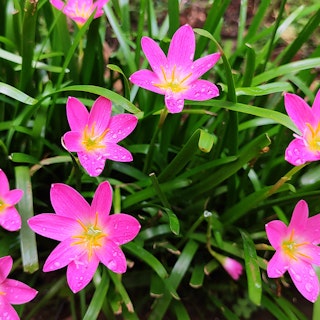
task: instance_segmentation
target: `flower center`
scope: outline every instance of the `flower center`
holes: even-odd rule
[[[89,18],[92,13],[94,9],[94,7],[93,5],[87,6],[87,4],[86,3],[82,3],[82,1],[78,1],[75,8],[74,17],[81,17],[86,20]]]
[[[82,227],[83,231],[81,234],[74,236],[71,237],[77,240],[71,244],[73,245],[83,245],[86,249],[88,253],[89,259],[92,257],[93,252],[95,248],[102,247],[102,242],[103,238],[107,236],[103,231],[101,227],[98,226],[98,213],[96,213],[95,218],[94,224],[85,225],[82,221],[78,220],[77,221],[80,225]]]
[[[162,74],[163,78],[163,82],[159,84],[154,84],[155,86],[165,90],[168,90],[174,93],[178,93],[184,91],[188,89],[188,85],[185,83],[187,79],[191,77],[192,73],[189,74],[182,79],[179,79],[179,77],[176,73],[176,66],[174,66],[170,75],[168,76],[165,71],[163,67],[161,67]]]
[[[313,152],[319,152],[320,150],[320,122],[319,122],[316,128],[312,127],[309,123],[306,123],[307,130],[305,134],[305,138],[310,150]]]
[[[0,197],[0,213],[4,211],[8,206]]]
[[[90,130],[87,124],[86,126],[83,133],[82,144],[86,150],[87,152],[93,151],[97,149],[105,148],[105,145],[103,141],[109,129],[106,129],[102,134],[98,135],[95,134],[95,127],[93,124]]]
[[[287,256],[291,259],[296,260],[296,261],[302,258],[311,259],[311,257],[304,253],[300,251],[302,248],[304,246],[308,244],[308,242],[305,242],[297,243],[294,238],[294,229],[292,229],[289,239],[286,240],[282,242],[282,248],[286,256]]]

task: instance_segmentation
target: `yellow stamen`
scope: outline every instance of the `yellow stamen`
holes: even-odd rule
[[[311,126],[311,124],[310,123],[306,123],[306,125],[309,130],[308,132],[307,132],[305,137],[310,150],[314,152],[319,152],[320,150],[320,122],[319,122],[316,128]]]
[[[1,198],[0,201],[0,213],[4,211],[8,206]]]
[[[86,150],[88,152],[103,148],[105,147],[103,140],[109,130],[110,129],[106,129],[102,134],[98,135],[95,134],[95,125],[93,124],[89,130],[89,128],[87,124],[86,126],[83,133],[82,144]]]

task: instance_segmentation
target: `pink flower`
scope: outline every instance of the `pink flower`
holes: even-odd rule
[[[67,104],[67,116],[71,131],[67,132],[63,137],[64,146],[70,152],[77,152],[81,164],[91,177],[100,175],[104,168],[106,159],[122,162],[127,162],[132,161],[132,156],[130,152],[116,143],[125,138],[133,131],[137,124],[137,119],[134,115],[128,114],[119,114],[111,117],[112,106],[111,101],[103,97],[99,97],[94,103],[90,113],[82,103],[77,98],[69,97]]]
[[[195,49],[195,36],[192,28],[188,25],[184,25],[177,30],[172,38],[167,57],[155,41],[147,37],[143,37],[141,43],[143,51],[146,56],[153,71],[147,70],[139,70],[131,75],[130,81],[138,86],[156,93],[165,95],[165,104],[170,113],[177,113],[182,111],[185,99],[201,101],[210,99],[219,95],[219,90],[215,85],[206,80],[198,80],[201,76],[214,66],[220,57],[220,53],[211,54],[194,61],[193,61]]]
[[[26,303],[32,300],[37,295],[37,291],[34,289],[19,281],[7,278],[12,267],[13,263],[11,256],[0,257],[0,319],[5,319],[16,320],[20,318],[17,313],[11,304],[17,305]]]
[[[98,187],[94,195],[91,207],[79,193],[69,186],[64,184],[53,184],[50,192],[51,202],[56,214],[45,213],[34,216],[27,221],[32,230],[41,235],[61,242],[57,246],[51,253],[44,264],[43,271],[46,272],[53,271],[67,266],[67,281],[70,288],[75,293],[83,289],[91,280],[100,262],[114,272],[119,273],[124,273],[127,267],[125,257],[119,246],[130,241],[135,238],[140,229],[140,224],[135,218],[129,215],[121,213],[112,215],[109,214],[112,203],[112,190],[109,182],[103,182]]]
[[[16,204],[20,201],[23,195],[23,190],[17,189],[9,190],[9,183],[7,178],[4,172],[0,168],[0,225],[5,229],[9,231],[18,231],[21,227],[21,218],[18,212],[14,206]]]
[[[224,268],[234,280],[238,280],[242,273],[243,269],[242,265],[237,261],[231,258],[227,257],[226,257],[222,263],[222,265]]]
[[[96,10],[94,17],[95,19],[103,15],[103,6],[110,0],[98,0],[94,3],[93,0],[69,0],[65,3],[60,0],[50,0],[51,4],[71,19],[75,21],[81,27],[88,19],[95,10]]]
[[[294,135],[295,139],[288,146],[285,153],[285,159],[290,163],[296,166],[301,165],[307,162],[320,160],[320,91],[319,89],[314,102],[312,108],[301,98],[294,94],[286,93],[284,97],[285,108],[289,116],[300,132],[300,135]]]
[[[291,220],[287,227],[282,221],[276,220],[266,224],[266,230],[269,241],[276,251],[267,266],[267,273],[270,278],[276,278],[281,277],[287,270],[295,285],[302,295],[311,302],[315,302],[319,293],[319,281],[312,265],[320,265],[320,247],[317,246],[320,242],[319,236],[320,222],[320,214],[308,219],[308,206],[306,202],[302,200],[297,203],[293,212]]]

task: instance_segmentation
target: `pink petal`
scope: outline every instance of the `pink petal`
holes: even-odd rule
[[[181,98],[181,95],[174,95],[174,94],[170,92],[165,95],[165,104],[167,108],[170,113],[178,113],[182,111],[184,106],[184,99]]]
[[[276,249],[280,247],[282,242],[287,235],[288,231],[287,232],[287,227],[282,221],[278,220],[274,220],[266,224],[265,227],[268,239],[271,245]]]
[[[292,263],[288,271],[296,287],[301,294],[308,300],[312,302],[316,302],[319,292],[319,281],[317,276],[311,264],[307,263],[303,261],[299,260],[298,262]]]
[[[15,309],[1,296],[0,297],[0,319],[7,320],[20,320],[20,318],[17,313]]]
[[[167,64],[167,59],[161,48],[159,46],[154,40],[148,37],[142,37],[141,42],[142,49],[152,69],[157,75],[161,75],[162,74],[161,67],[165,67]]]
[[[102,221],[103,226],[104,225],[106,220],[107,220],[109,215],[112,204],[112,190],[110,185],[109,182],[105,181],[105,182],[100,183],[98,187],[95,192],[92,202],[91,207],[91,213],[93,217],[94,217],[97,212],[99,216],[99,217]],[[108,235],[109,237],[109,232]]]
[[[126,149],[123,147],[116,144],[111,143],[107,143],[106,152],[105,154],[108,159],[119,162],[129,162],[133,160],[132,154]]]
[[[48,272],[63,268],[68,265],[71,261],[79,259],[82,255],[86,253],[85,248],[78,245],[74,245],[75,239],[70,238],[65,240],[58,244],[48,257],[44,264],[43,271]]]
[[[315,118],[319,121],[320,117],[320,90],[318,90],[318,91],[315,98],[314,102],[312,106],[312,112]]]
[[[106,150],[101,150],[101,152],[88,152],[90,153],[84,152],[79,152],[78,155],[80,163],[90,176],[95,177],[100,175],[104,169],[106,160],[108,158]]]
[[[76,260],[71,262],[68,266],[67,271],[67,281],[70,288],[74,293],[76,293],[84,288],[92,279],[96,271],[99,264],[99,261],[97,257],[93,256],[89,262],[87,258],[87,254],[83,254],[80,258]]]
[[[140,70],[130,75],[129,79],[132,83],[140,87],[153,92],[160,94],[164,94],[166,91],[154,85],[159,83],[160,85],[161,81],[157,75],[153,72],[149,70]]]
[[[221,54],[219,53],[215,53],[203,57],[198,59],[194,61],[191,67],[192,75],[189,80],[192,81],[196,80],[204,74],[214,66],[220,58]]]
[[[32,300],[36,296],[38,292],[34,289],[23,283],[19,281],[11,279],[6,279],[1,285],[2,290],[4,290],[6,299],[10,304],[23,304],[28,302]]]
[[[113,214],[108,217],[108,221],[107,230],[108,238],[113,241],[117,245],[121,245],[126,243],[134,239],[137,235],[141,227],[137,219],[129,215],[125,214]]]
[[[63,137],[63,142],[66,149],[70,152],[80,152],[84,150],[84,148],[82,144],[81,145],[82,135],[80,132],[72,131],[68,131],[70,132],[65,133]]]
[[[86,200],[75,190],[71,187],[67,185],[61,183],[57,183],[52,185],[50,192],[50,196],[52,205],[57,215],[63,216],[69,218],[77,220],[83,220],[88,216],[90,211],[90,207]]]
[[[106,240],[108,239],[104,238],[104,243],[102,247],[95,250],[95,252],[100,261],[108,268],[112,271],[116,273],[122,273],[126,272],[127,264],[126,265],[126,260],[124,254],[120,248],[111,240]]]
[[[286,93],[284,96],[284,102],[286,110],[289,116],[301,133],[303,133],[307,123],[311,124],[312,126],[316,126],[315,119],[311,109],[307,103],[300,97],[299,96],[294,94]]]
[[[298,166],[310,161],[315,161],[320,160],[320,153],[315,153],[310,151],[305,145],[302,139],[296,139],[292,140],[291,142],[287,148],[285,152],[285,160],[292,164],[293,165]]]
[[[193,61],[195,49],[195,36],[193,30],[190,25],[184,25],[177,30],[173,36],[170,44],[167,57],[168,57],[169,68],[175,66],[180,66],[186,68],[190,67]]]
[[[127,137],[135,128],[138,122],[138,118],[133,115],[129,114],[119,114],[117,115],[112,117],[110,122],[109,125],[109,130],[106,136],[106,141],[114,143],[117,143]]]
[[[309,240],[311,243],[316,245],[320,243],[320,214],[317,214],[317,215],[310,217],[307,222],[306,226],[306,230],[308,230],[308,236]]]
[[[5,256],[0,258],[0,284],[7,278],[12,268],[13,262],[12,257],[10,256]]]
[[[59,241],[62,241],[66,239],[71,237],[71,235],[75,233],[79,226],[79,224],[73,219],[68,218],[64,216],[57,215],[57,214],[44,213],[35,216],[31,218],[27,221],[29,226],[33,231],[42,236]]]
[[[110,117],[111,117],[112,105],[110,100],[104,97],[100,96],[94,103],[90,112],[88,123],[88,127],[90,128],[94,126],[95,130],[94,131],[96,135],[100,135],[105,132],[109,125]]]
[[[12,206],[16,204],[20,201],[23,196],[23,190],[19,189],[14,189],[10,191],[6,194],[5,200],[6,204]]]
[[[61,11],[65,5],[65,3],[63,1],[59,0],[50,0],[50,3],[59,10]]]
[[[308,207],[307,203],[303,200],[300,200],[296,205],[293,211],[291,220],[289,224],[288,229],[290,229],[291,230],[287,232],[291,232],[292,228],[294,231],[295,236],[296,234],[305,233],[305,227],[308,219],[309,213]]]
[[[182,93],[182,97],[185,99],[196,101],[201,101],[208,100],[215,97],[219,96],[219,91],[218,87],[214,84],[206,80],[201,80],[201,79],[193,82],[188,89],[188,90]]]
[[[276,278],[280,277],[285,273],[288,268],[289,264],[285,256],[282,252],[278,250],[275,253],[268,263],[267,268],[267,273],[268,277],[272,278]]]
[[[320,266],[320,247],[316,246],[318,245],[311,244],[307,244],[302,246],[301,246],[299,251],[302,255],[303,256],[298,256],[307,263],[308,263]]]
[[[0,197],[4,196],[9,190],[9,183],[6,175],[2,169],[0,169]]]
[[[0,215],[0,225],[5,229],[9,231],[16,231],[20,229],[21,229],[21,218],[18,212],[15,207],[7,207]]]
[[[88,121],[89,117],[89,113],[86,107],[77,99],[73,97],[69,97],[67,101],[66,110],[67,108],[67,116],[69,124],[70,127],[72,131],[78,131],[82,132],[84,129]]]

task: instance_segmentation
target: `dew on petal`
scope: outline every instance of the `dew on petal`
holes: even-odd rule
[[[310,293],[310,291],[311,293],[314,287],[311,283],[306,283],[305,286],[306,291]]]

